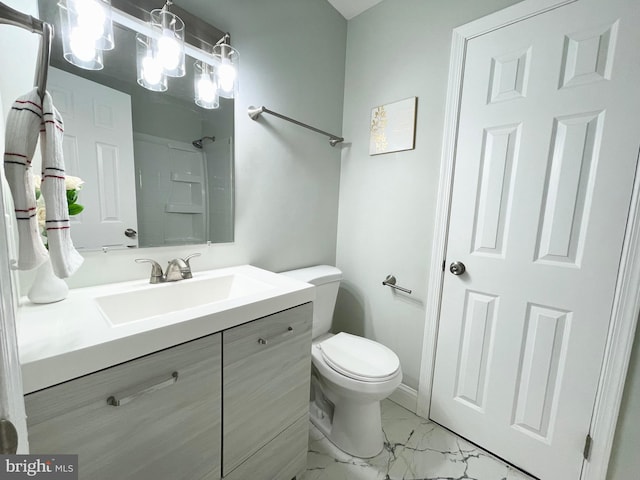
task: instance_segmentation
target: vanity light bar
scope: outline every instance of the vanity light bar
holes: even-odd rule
[[[112,12],[112,20],[117,23],[134,31],[152,38],[158,38],[158,32],[151,27],[148,23],[120,10],[114,9]],[[219,61],[202,50],[195,47],[185,42],[185,54],[195,59],[205,63],[217,65]]]

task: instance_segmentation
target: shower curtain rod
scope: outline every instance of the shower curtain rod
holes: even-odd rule
[[[252,120],[257,120],[262,113],[268,113],[275,116],[295,124],[311,130],[329,137],[329,141],[331,146],[335,146],[336,144],[344,141],[344,138],[324,131],[286,116],[268,109],[264,106],[258,107],[250,106],[248,109],[248,114]]]
[[[51,44],[53,36],[53,26],[36,18],[18,11],[0,2],[0,24],[5,24],[19,27],[41,35],[41,39],[39,51],[38,61],[36,69],[35,82],[40,98],[43,98],[46,92],[48,72],[51,50]]]

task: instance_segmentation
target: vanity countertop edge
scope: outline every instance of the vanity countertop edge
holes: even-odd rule
[[[315,288],[311,285],[249,265],[193,273],[194,279],[211,275],[223,275],[230,272],[246,274],[273,284],[274,289],[256,293],[248,298],[200,306],[118,326],[112,326],[102,313],[94,299],[118,291],[127,291],[137,288],[152,288],[146,279],[70,290],[68,297],[60,302],[44,305],[35,305],[22,297],[18,310],[17,327],[24,393],[27,394],[149,354],[214,333],[315,300]]]

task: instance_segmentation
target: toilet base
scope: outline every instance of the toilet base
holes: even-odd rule
[[[370,458],[376,456],[383,450],[384,442],[381,421],[380,402],[376,401],[365,403],[356,402],[350,399],[340,399],[335,404],[327,399],[324,395],[320,398],[316,390],[314,400],[310,401],[310,418],[313,424],[337,447],[344,452],[359,458]]]

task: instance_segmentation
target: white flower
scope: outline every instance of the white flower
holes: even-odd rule
[[[65,189],[68,190],[80,190],[85,182],[80,178],[75,176],[66,176],[65,181]]]
[[[33,178],[34,186],[36,190],[40,190],[41,186],[41,179],[40,175],[33,175]]]
[[[42,196],[36,201],[36,218],[41,232],[46,233],[46,210],[44,200]]]

